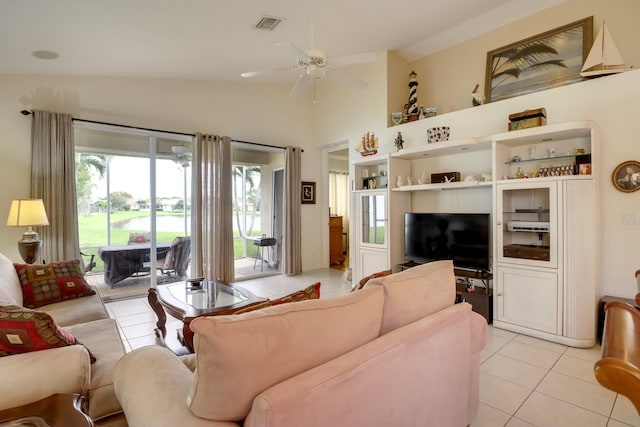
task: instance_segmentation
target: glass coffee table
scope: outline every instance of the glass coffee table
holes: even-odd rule
[[[159,285],[155,288],[149,288],[148,301],[158,318],[156,331],[156,336],[164,340],[166,333],[166,313],[183,322],[182,334],[178,330],[178,339],[189,351],[193,353],[193,333],[188,326],[192,320],[198,317],[210,315],[221,314],[225,311],[263,302],[268,299],[257,296],[245,289],[215,282],[204,280],[200,287],[192,287],[190,282],[180,282],[164,285]]]

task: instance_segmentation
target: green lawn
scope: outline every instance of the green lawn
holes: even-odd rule
[[[82,252],[88,255],[95,254],[94,260],[97,264],[92,272],[99,272],[104,271],[103,263],[97,254],[98,247],[107,245],[106,213],[81,216],[78,219],[80,239],[80,245]],[[240,257],[244,256],[255,257],[255,248],[251,241],[247,241],[240,237],[239,233],[234,232],[234,253],[235,257]],[[111,229],[111,245],[127,244],[128,242],[130,233],[143,233],[150,230],[136,229]],[[111,222],[114,223],[138,217],[147,217],[151,214],[145,211],[123,211],[110,214]],[[173,231],[157,231],[157,242],[170,242],[181,233]],[[182,213],[157,211],[156,216],[177,216],[182,217]],[[260,231],[253,231],[252,235],[257,236],[261,235]],[[85,257],[85,261],[88,261],[88,257]]]

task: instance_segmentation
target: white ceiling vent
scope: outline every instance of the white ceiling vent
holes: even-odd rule
[[[258,22],[255,26],[256,29],[268,31],[273,31],[282,21],[282,19],[280,18],[275,17],[263,16]]]

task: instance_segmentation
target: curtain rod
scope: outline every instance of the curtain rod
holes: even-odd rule
[[[72,121],[77,121],[96,124],[106,125],[138,130],[148,131],[155,132],[170,133],[179,135],[195,137],[196,135],[192,133],[188,133],[172,131],[163,130],[150,128],[146,128],[107,122],[82,119],[72,118]],[[243,141],[232,139],[232,141],[248,144],[267,147],[281,149],[286,149],[284,147],[253,142]],[[21,114],[26,115],[31,115],[33,112],[26,110],[20,110]],[[300,150],[303,152],[305,150]]]
[[[88,123],[104,125],[113,126],[135,130],[141,130],[146,131],[166,133],[170,133],[179,135],[195,137],[195,134],[157,129],[140,127],[115,123],[74,118],[72,116],[72,121],[76,122],[76,121]],[[26,110],[22,110],[20,114],[27,115],[31,115],[33,112]]]

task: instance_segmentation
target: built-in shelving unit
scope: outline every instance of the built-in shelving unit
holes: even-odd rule
[[[355,160],[352,164],[357,205],[354,226],[359,236],[355,249],[355,278],[402,263],[404,253],[402,220],[403,213],[415,209],[476,209],[485,202],[492,215],[493,251],[492,271],[495,285],[493,290],[494,324],[499,327],[576,347],[591,347],[596,340],[595,319],[597,294],[597,248],[596,241],[597,206],[596,177],[599,158],[598,132],[592,121],[573,121],[479,137],[464,137]],[[410,184],[418,179],[451,172],[461,175],[458,182]],[[365,188],[366,177],[384,176],[384,190]],[[366,237],[377,234],[385,237],[384,244],[372,243]],[[370,213],[378,205],[385,215],[379,220]],[[374,223],[383,227],[375,230]]]

